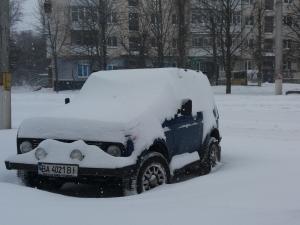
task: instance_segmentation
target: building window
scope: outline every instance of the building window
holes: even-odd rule
[[[178,23],[177,15],[175,14],[173,14],[172,17],[172,24],[175,25]]]
[[[272,16],[266,16],[265,19],[265,33],[272,33],[274,29],[274,17]]]
[[[284,3],[290,4],[293,3],[293,0],[284,0]]]
[[[71,14],[73,23],[74,22],[78,22],[80,17],[79,14],[80,16],[80,8],[76,6],[73,6],[71,9]]]
[[[77,22],[81,21],[85,19],[89,16],[91,17],[92,16],[87,14],[89,14],[89,11],[93,12],[94,10],[88,10],[90,9],[80,6],[72,6],[71,9],[71,17],[73,18],[71,18],[73,22]]]
[[[88,64],[78,64],[77,68],[78,70],[78,77],[88,77],[90,74],[90,65]]]
[[[286,71],[290,71],[292,68],[292,62],[289,60],[284,60],[283,63],[283,70]]]
[[[208,63],[204,62],[199,62],[197,66],[197,69],[204,73],[205,74],[209,73],[208,72]]]
[[[206,22],[206,16],[199,13],[197,12],[195,12],[191,14],[191,23],[194,24],[205,24]]]
[[[156,14],[151,14],[151,23],[155,25],[160,24],[161,20],[160,16]]]
[[[152,47],[154,47],[154,48],[158,46],[157,43],[157,39],[154,37],[152,37],[150,41]]]
[[[248,39],[247,39],[246,43],[246,47],[248,47],[250,49],[254,48],[254,39],[252,38]]]
[[[274,8],[274,0],[265,0],[265,9],[268,10],[273,10]]]
[[[211,38],[207,37],[194,36],[192,39],[192,47],[197,48],[206,48],[210,46],[211,46],[212,41]]]
[[[98,35],[91,31],[81,30],[71,30],[71,43],[77,45],[91,45],[95,44],[95,39],[97,36]]]
[[[246,23],[245,21],[246,25],[250,25],[253,26],[254,24],[254,16],[247,16],[246,19]]]
[[[107,65],[107,70],[114,70],[116,67],[114,65],[110,64]]]
[[[249,60],[245,61],[245,70],[254,70],[255,69],[255,65],[253,61],[252,60]]]
[[[241,12],[239,11],[237,11],[233,13],[232,18],[232,23],[235,25],[239,25],[241,22]]]
[[[138,4],[138,0],[128,0],[128,5],[131,6],[137,6]]]
[[[273,39],[265,39],[264,42],[264,50],[268,52],[273,52]]]
[[[177,48],[177,46],[178,40],[175,38],[173,38],[172,41],[172,48]]]
[[[118,45],[117,37],[113,36],[112,37],[108,37],[107,41],[107,45],[110,47],[117,47]]]
[[[203,47],[203,38],[201,37],[193,37],[192,40],[192,47],[200,48]]]
[[[129,13],[129,30],[132,31],[138,31],[139,29],[139,14],[137,13]]]
[[[110,13],[108,16],[107,21],[108,23],[113,24],[117,23],[117,13]]]
[[[247,5],[252,5],[254,0],[242,0],[242,4]]]
[[[286,49],[291,49],[292,47],[292,40],[284,40],[283,43],[283,47]]]
[[[140,47],[140,38],[136,37],[130,37],[129,40],[129,47],[130,51],[138,51]]]
[[[293,23],[293,18],[290,16],[284,16],[283,19],[284,24],[288,26],[291,26]]]

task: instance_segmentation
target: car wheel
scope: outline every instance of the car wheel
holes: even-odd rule
[[[36,186],[39,189],[49,191],[56,191],[60,189],[64,184],[63,182],[57,181],[40,180],[39,180]]]
[[[206,174],[210,173],[211,169],[215,167],[217,164],[217,163],[221,161],[221,151],[218,140],[216,138],[212,137],[211,137],[208,143],[202,158],[201,161],[201,169],[204,174]]]
[[[170,179],[170,172],[167,160],[165,158],[162,154],[155,152],[151,152],[145,156],[138,172],[138,174],[136,180],[136,190],[138,194],[148,191],[157,187],[164,184],[169,183]]]
[[[54,191],[60,189],[63,185],[65,183],[57,181],[52,181],[42,180],[37,177],[34,173],[26,171],[19,170],[17,173],[18,177],[19,177],[24,185],[28,187],[36,188],[44,190]]]
[[[19,170],[17,171],[17,175],[20,179],[22,183],[23,184],[28,187],[32,187],[33,188],[37,186],[37,179],[35,178],[33,173],[27,171]]]

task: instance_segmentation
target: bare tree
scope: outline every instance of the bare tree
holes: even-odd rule
[[[77,23],[80,29],[79,34],[76,30],[71,32],[77,32],[77,35],[81,35],[81,45],[84,46],[85,50],[84,54],[89,55],[91,60],[92,64],[96,63],[97,67],[101,70],[106,70],[108,62],[108,48],[112,43],[110,42],[116,42],[116,27],[118,27],[120,23],[121,17],[119,10],[119,5],[116,1],[110,0],[77,0],[75,5],[73,5],[71,9],[72,11],[73,23]]]
[[[198,28],[202,30],[208,34],[209,38],[209,45],[202,45],[201,51],[204,51],[207,55],[212,57],[212,77],[208,77],[213,84],[218,85],[219,79],[219,73],[220,55],[221,55],[219,38],[220,38],[222,28],[220,23],[221,19],[221,15],[215,12],[219,11],[219,4],[213,4],[209,1],[198,0],[194,2],[193,8],[194,12],[197,17],[196,20]],[[201,23],[201,25],[198,24]]]
[[[217,37],[218,49],[220,53],[221,62],[223,66],[225,71],[226,81],[226,93],[229,94],[231,93],[231,87],[232,73],[237,59],[240,54],[242,46],[247,39],[251,31],[247,31],[245,28],[245,24],[242,23],[241,8],[242,4],[240,0],[200,0],[200,4],[204,6],[208,12],[214,15],[209,17],[213,19],[217,17],[217,22],[215,28],[219,28]]]
[[[30,31],[23,31],[14,34],[14,39],[11,43],[10,48],[10,62],[11,70],[13,73],[13,83],[17,85],[23,85],[24,83],[32,85],[38,85],[44,86],[47,80],[37,75],[40,74],[45,73],[49,62],[46,57],[46,47],[44,39],[37,33]]]
[[[283,21],[285,28],[287,31],[286,37],[290,43],[287,43],[289,46],[290,51],[286,53],[290,56],[289,57],[295,60],[299,60],[300,58],[300,16],[299,18],[300,12],[300,4],[298,1],[294,1],[289,7],[289,11],[290,13],[286,16],[284,17]]]
[[[128,19],[129,26],[124,26],[120,36],[120,42],[123,47],[128,55],[128,61],[132,61],[135,62],[135,67],[139,68],[143,68],[147,67],[147,60],[151,58],[150,56],[151,50],[151,30],[150,28],[151,24],[143,10],[142,4],[137,3],[134,12],[129,14]],[[129,64],[129,69],[131,66]]]
[[[58,59],[59,55],[63,53],[67,37],[69,33],[70,27],[70,18],[69,14],[70,10],[70,2],[68,1],[61,2],[61,4],[49,5],[50,8],[46,9],[44,3],[46,2],[43,0],[38,0],[38,10],[40,26],[39,25],[39,30],[41,34],[46,36],[47,44],[47,48],[52,59],[52,63],[55,80],[54,91],[58,91],[59,72],[58,71]],[[44,11],[48,10],[48,12]]]
[[[143,13],[148,21],[150,25],[150,29],[152,38],[152,45],[156,54],[155,67],[164,67],[165,61],[166,56],[170,50],[170,44],[172,41],[172,32],[174,32],[174,28],[172,22],[172,17],[174,13],[174,7],[173,0],[155,0],[151,1],[141,1]]]
[[[258,82],[258,86],[262,85],[263,78],[263,74],[262,70],[264,54],[263,51],[264,31],[264,20],[265,10],[264,5],[262,0],[256,0],[254,8],[254,14],[253,12],[254,18],[254,24],[255,28],[254,30],[255,32],[254,49],[252,52],[253,57],[258,70],[257,78]]]
[[[12,32],[14,30],[17,23],[20,22],[23,16],[22,8],[22,4],[25,2],[21,0],[10,0],[10,28]]]
[[[189,26],[188,7],[191,1],[187,0],[175,0],[174,3],[175,10],[176,14],[175,17],[173,14],[172,19],[172,20],[176,20],[177,28],[177,52],[178,50],[177,65],[180,69],[181,68],[185,67],[187,62],[187,48],[188,34],[189,34],[188,30]]]

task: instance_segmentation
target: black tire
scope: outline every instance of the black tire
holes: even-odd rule
[[[60,189],[63,185],[64,183],[62,182],[53,180],[53,181],[39,179],[35,173],[26,171],[19,170],[18,172],[17,170],[17,174],[23,184],[28,187],[41,189],[44,190],[54,191]]]
[[[49,191],[56,191],[60,189],[64,184],[63,182],[53,180],[49,181],[51,180],[39,180],[39,181],[36,187],[39,189]]]
[[[201,164],[200,171],[201,169],[201,174],[206,174],[210,173],[212,168],[214,168],[217,164],[217,163],[221,161],[221,149],[219,145],[219,141],[216,138],[212,137],[209,140],[204,152],[203,156],[201,160]]]
[[[37,179],[34,175],[33,173],[27,171],[19,170],[17,171],[17,175],[21,181],[25,186],[34,188],[37,187]]]
[[[159,153],[155,152],[150,152],[152,153],[149,153],[144,157],[137,174],[136,181],[135,180],[136,186],[136,192],[139,194],[157,187],[159,186],[170,182],[170,176],[171,178],[170,172],[169,165],[167,161],[163,155]]]

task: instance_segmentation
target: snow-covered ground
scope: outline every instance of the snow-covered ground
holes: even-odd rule
[[[17,130],[0,131],[0,224],[18,225],[24,224],[41,225],[66,224],[78,225],[109,224],[148,225],[152,224],[167,225],[197,224],[248,225],[277,225],[300,225],[300,182],[299,178],[300,168],[300,95],[280,96],[273,96],[273,85],[267,84],[262,87],[233,87],[233,95],[224,95],[224,87],[215,87],[216,99],[221,117],[221,123],[223,155],[223,163],[217,170],[206,176],[198,177],[179,183],[164,186],[147,193],[140,195],[117,198],[80,198],[42,191],[25,187],[20,184],[16,178],[15,172],[5,170],[4,160],[17,151],[15,142]],[[58,106],[64,104],[64,97],[73,97],[77,92],[65,92],[57,94],[46,90],[35,92],[17,89],[13,93],[13,127],[17,128],[21,121],[26,118],[41,114]],[[98,192],[96,187],[82,187],[83,196],[89,196],[89,192]],[[300,87],[300,85],[285,85],[286,90]]]

